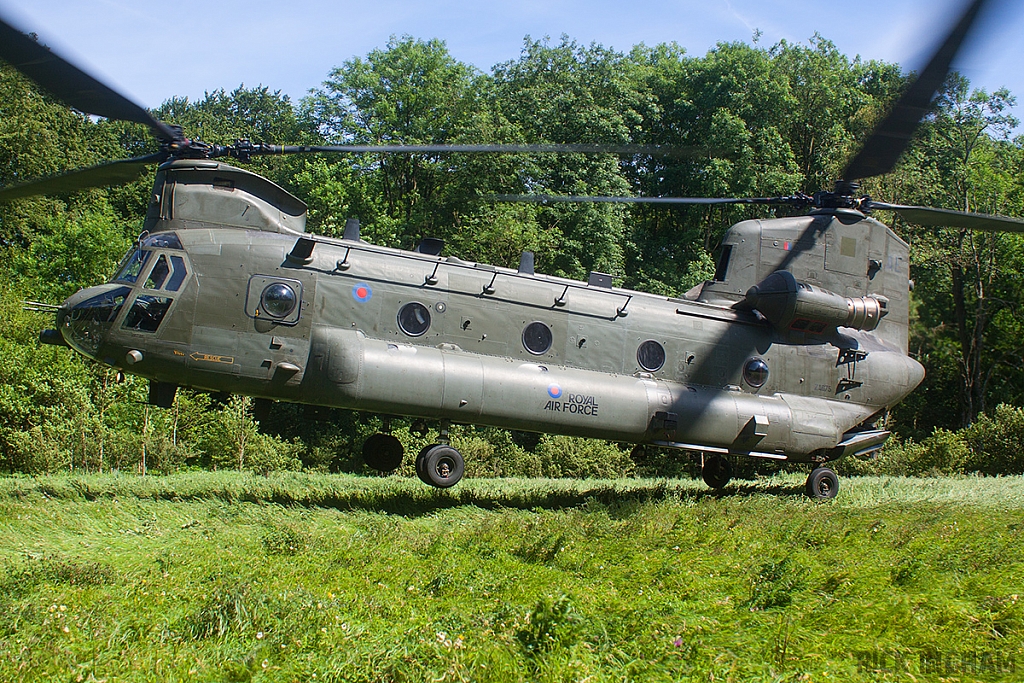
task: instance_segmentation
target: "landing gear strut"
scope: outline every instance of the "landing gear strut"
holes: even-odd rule
[[[822,500],[834,498],[837,494],[839,489],[839,479],[835,472],[829,468],[825,467],[817,467],[812,470],[807,479],[805,486],[806,493],[811,498],[817,500]]]
[[[712,488],[719,489],[727,485],[731,478],[732,474],[732,467],[729,461],[726,457],[719,455],[711,455],[703,458],[702,473],[702,477],[705,483]]]

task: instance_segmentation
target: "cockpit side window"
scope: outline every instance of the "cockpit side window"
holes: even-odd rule
[[[150,289],[160,289],[163,285],[170,271],[166,255],[161,254],[153,267],[145,284],[145,288]]]
[[[124,282],[134,284],[137,280],[152,253],[148,250],[136,249],[126,258],[113,281]]]
[[[144,283],[144,289],[162,289],[173,292],[179,291],[189,275],[189,271],[185,257],[173,254],[158,254],[154,261],[151,251],[136,249],[124,258],[120,267],[113,281],[131,284],[136,284],[141,276],[147,272],[147,263],[153,262],[153,266],[149,271]]]
[[[187,276],[187,271],[184,258],[180,256],[172,255],[170,257],[172,265],[172,274],[167,284],[166,289],[170,291],[177,291],[181,286]]]
[[[139,295],[133,304],[122,325],[123,329],[145,332],[156,332],[172,302],[171,298],[143,295]]]

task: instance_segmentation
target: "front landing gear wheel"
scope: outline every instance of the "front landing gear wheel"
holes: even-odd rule
[[[456,484],[462,477],[464,473],[464,461],[459,451],[449,445],[437,444],[424,448],[417,457],[416,470],[421,480],[430,485],[439,488],[448,488]]]
[[[369,437],[363,444],[362,453],[365,463],[371,468],[386,473],[390,472],[398,468],[403,460],[404,448],[399,440],[392,435],[378,433]]]
[[[427,477],[425,467],[427,453],[431,449],[435,447],[435,445],[427,445],[422,448],[416,457],[415,462],[415,467],[418,478],[425,484],[431,484],[431,481]]]
[[[705,483],[711,488],[720,489],[727,485],[731,478],[732,474],[732,468],[728,459],[720,455],[713,455],[704,459],[702,470],[702,477]]]
[[[805,487],[807,495],[811,498],[817,500],[822,500],[834,498],[837,494],[839,490],[839,481],[838,477],[834,471],[826,467],[818,467],[811,471],[808,477]]]

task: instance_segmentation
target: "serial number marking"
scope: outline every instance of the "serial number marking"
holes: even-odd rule
[[[233,364],[234,360],[234,357],[211,354],[197,352],[193,352],[190,356],[191,359],[195,361],[211,362],[216,363]]]

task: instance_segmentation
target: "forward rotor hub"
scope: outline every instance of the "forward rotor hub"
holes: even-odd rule
[[[870,209],[871,199],[868,195],[856,196],[857,192],[860,188],[860,184],[853,181],[840,180],[835,183],[834,190],[830,192],[822,191],[814,194],[812,204],[815,208],[824,209],[852,209],[866,212]]]

